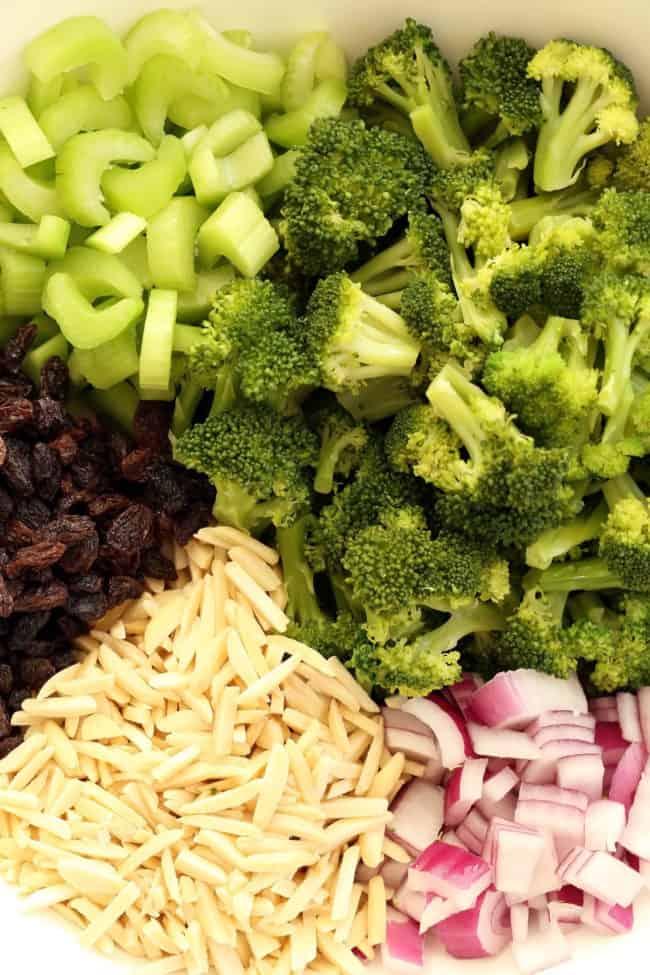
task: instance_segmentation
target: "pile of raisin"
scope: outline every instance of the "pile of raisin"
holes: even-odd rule
[[[112,608],[142,593],[144,576],[173,581],[176,570],[161,548],[171,538],[184,545],[209,518],[215,494],[207,479],[173,463],[168,436],[171,409],[167,403],[141,402],[134,420],[134,440],[109,429],[90,414],[76,419],[64,407],[68,384],[67,365],[55,356],[44,365],[38,390],[21,370],[22,361],[34,338],[35,326],[25,325],[0,353],[0,757],[17,744],[9,717],[55,673],[72,662],[69,642]]]

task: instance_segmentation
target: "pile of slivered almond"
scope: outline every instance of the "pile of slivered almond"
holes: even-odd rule
[[[282,635],[288,624],[277,552],[231,528],[203,528],[186,548],[174,551],[179,580],[168,586],[152,582],[143,595],[79,640],[80,660],[45,684],[37,699],[26,700],[14,723],[26,728],[25,742],[0,763],[0,872],[21,889],[26,910],[50,907],[82,929],[82,942],[110,955],[119,948],[148,963],[138,970],[153,975],[180,972],[199,975],[215,968],[219,975],[359,974],[384,937],[387,891],[380,875],[363,885],[356,880],[357,865],[377,866],[386,854],[403,862],[406,854],[386,836],[390,802],[405,780],[425,770],[386,749],[378,708],[337,659],[325,659],[313,650]]]

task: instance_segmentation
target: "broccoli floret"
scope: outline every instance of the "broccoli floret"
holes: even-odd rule
[[[488,281],[490,297],[497,309],[509,318],[518,318],[530,309],[540,305],[542,300],[540,268],[533,248],[524,246],[513,246],[497,258],[491,266]]]
[[[616,161],[613,182],[617,189],[625,191],[641,191],[650,192],[650,118],[646,118],[640,123],[638,136],[633,142],[623,147]]]
[[[506,202],[514,201],[522,193],[526,193],[527,187],[525,174],[530,161],[530,153],[523,137],[509,140],[500,146],[496,157],[494,179],[500,190],[501,195]]]
[[[444,490],[455,491],[465,478],[465,462],[462,455],[464,444],[447,422],[440,417],[429,403],[410,406],[397,414],[386,436],[385,449],[388,461],[397,472],[411,473]]]
[[[549,193],[544,193],[526,198],[514,199],[510,205],[510,234],[513,240],[520,241],[527,239],[535,227],[544,219],[550,217],[589,217],[600,197],[600,190],[578,184],[565,190]]]
[[[360,244],[373,245],[390,230],[396,220],[410,211],[422,208],[425,189],[431,177],[431,165],[424,151],[417,141],[380,128],[367,128],[361,120],[322,119],[312,124],[307,145],[297,159],[295,177],[286,190],[282,211],[281,229],[289,264],[309,277],[328,274],[358,262]]]
[[[547,569],[554,561],[558,561],[571,554],[581,546],[598,538],[608,515],[608,506],[602,501],[590,511],[583,514],[566,523],[550,529],[543,533],[526,548],[526,564],[539,569]]]
[[[491,663],[495,670],[530,668],[562,678],[567,678],[576,670],[577,659],[571,640],[566,638],[562,625],[567,596],[566,592],[545,594],[537,590],[526,591],[520,604],[508,618],[505,627],[496,637],[491,648],[495,658]]]
[[[368,380],[382,377],[411,375],[420,351],[420,344],[410,332],[402,317],[366,293],[344,273],[338,273],[321,280],[316,287],[308,304],[307,346],[320,372],[322,385],[336,392],[348,388],[355,390]]]
[[[609,143],[631,143],[636,138],[638,130],[636,115],[637,96],[631,72],[607,50],[566,40],[553,40],[536,53],[528,65],[528,75],[541,83],[541,106],[543,117],[535,151],[534,176],[536,186],[543,191],[560,190],[575,183],[589,153]]]
[[[616,164],[615,161],[603,153],[597,153],[588,160],[585,171],[585,178],[588,186],[599,189],[603,189],[611,183]]]
[[[494,187],[496,171],[497,153],[481,147],[452,167],[435,169],[430,178],[429,192],[434,204],[453,211],[459,211],[465,199],[484,187]]]
[[[368,431],[364,424],[357,421],[336,402],[323,408],[316,413],[312,422],[320,438],[320,452],[314,480],[314,489],[321,494],[331,494],[338,478],[348,478],[359,462],[360,456],[368,440]]]
[[[315,436],[298,417],[286,418],[257,405],[239,405],[213,416],[188,430],[175,442],[174,457],[182,464],[207,475],[218,491],[213,514],[217,520],[253,533],[258,533],[271,524],[276,526],[289,525],[308,507],[310,498],[310,479],[307,468],[316,466],[318,455],[318,444]]]
[[[471,531],[479,538],[492,539],[504,545],[524,545],[548,528],[572,517],[581,508],[568,481],[571,458],[569,450],[539,448],[515,426],[502,404],[469,381],[458,367],[446,365],[431,384],[427,396],[437,415],[448,424],[451,432],[458,440],[459,447],[454,453],[448,440],[445,446],[453,461],[443,469],[431,469],[431,481],[444,492],[435,505],[442,523],[461,531]]]
[[[618,191],[613,188],[604,191],[592,215],[594,225],[598,233],[597,240],[598,247],[608,265],[615,269],[647,274],[650,270],[650,193],[643,191]]]
[[[535,52],[523,39],[511,37],[498,37],[493,32],[477,41],[466,57],[461,60],[459,66],[463,92],[462,107],[466,110],[479,110],[492,120],[489,133],[483,140],[487,145],[494,145],[511,135],[520,135],[538,127],[542,120],[539,84],[527,74],[528,64]]]
[[[418,400],[418,393],[408,378],[390,376],[384,378],[369,380],[361,388],[353,390],[343,390],[337,393],[337,398],[346,411],[350,413],[357,421],[373,423],[394,415],[402,409]]]
[[[397,242],[375,256],[351,275],[352,280],[361,284],[368,294],[381,298],[383,302],[394,308],[399,308],[402,290],[421,272],[434,272],[443,284],[452,287],[448,248],[439,218],[435,215],[418,212],[410,212],[408,230]]]
[[[378,100],[386,102],[410,120],[413,130],[438,166],[449,167],[458,161],[469,151],[469,145],[460,125],[453,93],[453,81],[449,67],[435,43],[430,29],[412,19],[407,19],[404,27],[396,31],[379,44],[369,49],[353,66],[349,80],[349,101],[362,110]]]
[[[523,431],[533,436],[538,444],[549,447],[568,446],[583,443],[588,435],[590,420],[598,398],[598,371],[587,366],[585,356],[586,337],[581,334],[579,322],[551,316],[533,343],[527,347],[502,349],[492,354],[487,361],[482,379],[483,384],[489,393],[500,398],[507,408],[516,416]]]
[[[636,690],[650,683],[650,602],[646,596],[638,594],[626,594],[620,601],[616,613],[604,608],[584,614],[580,605],[580,597],[571,599],[569,604],[572,611],[577,608],[576,621],[568,630],[568,636],[572,641],[576,655],[594,665],[589,677],[590,684],[598,691],[611,693],[623,687]]]

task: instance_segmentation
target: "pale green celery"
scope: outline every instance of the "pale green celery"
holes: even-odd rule
[[[290,149],[274,159],[273,168],[265,177],[256,184],[256,188],[260,195],[264,198],[283,192],[295,176],[296,163],[300,155],[300,151]]]
[[[84,375],[82,373],[78,364],[78,350],[72,348],[67,361],[70,384],[74,387],[78,389],[87,385]],[[80,415],[77,411],[70,408],[70,401],[72,398],[69,394],[68,401],[68,409],[75,415]]]
[[[45,109],[38,117],[39,124],[56,152],[71,138],[81,132],[95,131],[107,128],[127,130],[132,125],[133,115],[126,98],[120,95],[108,100],[103,100],[92,85],[81,85],[76,88],[63,94]]]
[[[8,145],[4,141],[0,141],[0,190],[14,208],[33,222],[37,222],[46,214],[63,216],[55,184],[44,182],[28,174],[19,164]]]
[[[43,82],[34,75],[31,75],[28,88],[27,97],[27,102],[35,117],[38,118],[51,105],[60,98],[63,92],[64,82],[64,76],[60,75],[56,76],[47,82]]]
[[[185,134],[180,138],[188,161],[194,150],[208,130],[208,126],[204,124],[201,124],[185,132]]]
[[[17,212],[15,208],[11,205],[2,192],[0,190],[0,222],[12,222],[16,216]]]
[[[71,275],[84,296],[90,302],[113,297],[141,299],[143,287],[139,279],[120,257],[85,247],[74,247],[69,250],[63,260],[50,265],[47,270],[49,274],[63,273]]]
[[[62,258],[65,254],[70,234],[71,227],[69,222],[59,217],[47,215],[41,218],[39,224],[0,223],[0,245],[28,254],[48,260],[57,260]]]
[[[281,115],[273,115],[265,121],[265,130],[271,141],[286,148],[299,147],[306,144],[310,127],[317,118],[339,117],[347,98],[347,85],[343,82],[334,79],[321,82],[309,95],[300,108]]]
[[[106,170],[114,163],[147,163],[155,157],[155,150],[145,139],[135,133],[117,129],[106,129],[100,132],[82,133],[74,136],[64,145],[57,159],[57,190],[61,204],[67,216],[83,226],[90,227],[102,226],[110,221],[110,212],[102,201],[101,180]]]
[[[60,334],[57,324],[45,314],[42,313],[32,316],[32,322],[36,327],[36,333],[31,348],[35,348],[39,346]]]
[[[178,323],[177,321],[174,329],[173,342],[173,353],[188,354],[192,348],[206,340],[201,329],[194,325]]]
[[[170,107],[180,99],[192,95],[211,103],[216,103],[229,97],[228,87],[222,79],[206,73],[193,71],[186,62],[170,55],[160,54],[150,59],[144,66],[131,90],[132,103],[136,116],[144,134],[154,145],[158,145],[163,137]]]
[[[192,71],[198,67],[201,56],[201,38],[195,22],[187,13],[170,9],[159,9],[145,15],[139,19],[124,37],[124,45],[127,50],[129,82],[133,84],[146,62],[157,55],[164,54],[173,56],[185,62]]]
[[[144,217],[128,212],[121,212],[111,219],[109,223],[92,234],[86,241],[87,246],[109,254],[119,254],[135,240],[147,227],[147,222]]]
[[[136,169],[123,169],[118,166],[108,170],[104,173],[101,184],[105,197],[106,204],[111,211],[127,211],[148,219],[160,211],[172,198],[185,177],[187,170],[186,153],[180,140],[173,135],[165,135],[160,143],[155,159]]]
[[[227,40],[240,47],[247,49],[253,49],[254,40],[251,31],[241,28],[240,29],[234,28],[222,31],[222,36]]]
[[[155,390],[164,390],[170,385],[173,341],[177,310],[177,292],[172,290],[154,289],[150,293],[142,336],[139,369],[139,388],[151,392]]]
[[[317,81],[332,79],[347,82],[348,71],[345,53],[341,46],[335,41],[331,34],[327,34],[319,47],[316,58],[315,75]]]
[[[93,349],[76,349],[75,355],[78,369],[90,385],[97,389],[106,390],[127,379],[137,371],[139,362],[136,341],[136,327],[128,327],[113,339]]]
[[[211,270],[200,272],[197,276],[197,282],[194,291],[180,292],[178,298],[177,317],[183,321],[195,323],[200,323],[206,318],[211,308],[213,298],[216,292],[231,282],[235,276],[234,269],[230,264],[223,262]]]
[[[138,281],[144,290],[149,290],[153,285],[153,281],[148,263],[147,242],[144,236],[139,236],[121,252],[120,259],[122,263],[134,276]]]
[[[200,227],[209,217],[209,211],[205,209],[192,197],[176,197],[150,221],[147,234],[147,258],[152,280],[157,287],[185,292],[190,292],[196,287],[195,252],[196,237]]]
[[[95,308],[83,293],[72,275],[58,272],[52,275],[47,282],[43,294],[42,302],[44,310],[56,321],[67,340],[78,349],[91,349],[109,342],[131,326],[140,318],[144,309],[144,302],[139,298],[124,298],[103,307]]]
[[[127,54],[118,36],[100,18],[93,16],[77,16],[61,21],[32,40],[24,50],[24,60],[29,70],[43,83],[48,83],[63,73],[87,66],[88,77],[104,99],[114,98],[127,85],[128,73]]]
[[[269,94],[264,94],[260,95],[261,116],[265,117],[272,113],[284,112],[284,106],[282,100],[282,86],[280,85],[275,91]]]
[[[300,38],[290,52],[287,58],[286,69],[281,88],[282,107],[286,113],[301,108],[313,89],[316,81],[316,65],[319,51],[324,41],[328,36],[324,31],[307,33]]]
[[[107,390],[89,390],[83,395],[96,412],[113,421],[127,433],[132,434],[134,417],[139,401],[138,394],[132,385],[125,381]]]
[[[274,93],[281,83],[285,69],[284,61],[276,54],[258,52],[244,48],[233,42],[217,31],[200,15],[192,13],[203,34],[202,64],[204,69],[215,73],[236,85],[264,94]]]
[[[66,361],[68,357],[69,349],[67,341],[62,334],[59,333],[36,348],[31,348],[23,360],[22,369],[37,387],[40,382],[41,369],[50,358],[56,356]]]
[[[201,125],[210,126],[220,117],[236,109],[242,109],[260,118],[262,113],[261,100],[257,93],[229,84],[216,76],[206,76],[206,78],[213,78],[215,85],[215,97],[209,98],[192,94],[182,96],[169,106],[168,115],[170,121],[184,129],[193,129]]]
[[[260,208],[260,210],[264,211],[264,204],[260,195],[255,187],[250,185],[241,191],[243,195],[245,195],[254,202],[256,206]]]
[[[0,269],[2,285],[2,302],[4,314],[11,316],[29,316],[38,313],[41,309],[41,298],[46,276],[46,265],[42,259],[4,247],[0,247]]]
[[[204,266],[211,266],[221,256],[226,257],[245,277],[254,277],[278,250],[280,245],[276,232],[261,210],[250,197],[242,193],[231,193],[201,228],[198,237],[199,257]]]
[[[197,198],[204,205],[214,205],[234,190],[240,190],[264,177],[273,167],[273,156],[268,141],[257,118],[251,114],[240,110],[235,110],[216,121],[195,147],[189,162],[189,171]]]
[[[7,96],[0,99],[0,131],[6,140],[20,165],[26,168],[54,156],[54,150],[47,137],[32,113],[24,98],[17,96]]]

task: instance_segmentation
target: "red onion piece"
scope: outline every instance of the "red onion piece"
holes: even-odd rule
[[[616,709],[616,695],[606,695],[604,696],[594,697],[589,699],[588,706],[590,712],[595,713],[601,710]]]
[[[618,722],[609,722],[597,721],[595,731],[595,743],[599,745],[602,749],[603,755],[603,761],[606,768],[617,765],[624,753],[628,745],[622,735]]]
[[[623,907],[619,905],[610,905],[587,894],[581,914],[581,922],[603,934],[624,934],[632,930],[634,922],[634,913],[633,906]]]
[[[510,793],[500,800],[495,801],[483,796],[476,806],[483,816],[489,820],[495,817],[510,821],[514,821],[515,810],[516,806],[516,800],[513,793]]]
[[[393,818],[389,832],[391,837],[415,857],[433,843],[439,834],[443,824],[444,810],[444,793],[442,789],[430,782],[420,779],[416,779],[407,784],[396,797],[391,807]],[[422,814],[426,809],[426,815]]]
[[[462,847],[477,855],[481,856],[483,848],[484,841],[475,834],[464,822],[459,825],[456,832],[457,838]]]
[[[585,815],[585,848],[594,851],[600,850],[615,853],[617,844],[621,839],[626,823],[626,812],[624,804],[606,799],[601,799],[590,804]]]
[[[639,742],[643,741],[643,735],[641,729],[639,707],[637,696],[631,693],[619,692],[616,697],[618,719],[620,726],[622,735],[625,740],[629,742]]]
[[[543,834],[534,832],[510,829],[499,831],[495,841],[496,850],[495,859],[495,888],[505,893],[513,893],[528,896],[538,864],[544,852],[545,844]]]
[[[519,801],[534,800],[572,806],[584,812],[588,806],[589,802],[586,796],[579,792],[552,785],[539,785],[522,782],[519,793]]]
[[[425,896],[427,902],[422,914],[420,921],[420,933],[424,934],[436,925],[458,912],[458,908],[455,903],[444,898],[429,894]]]
[[[474,694],[469,705],[469,711],[473,720],[491,727],[523,729],[543,713],[556,709],[580,713],[587,713],[587,700],[576,677],[564,680],[530,670],[522,669],[498,674]]]
[[[609,798],[614,801],[621,802],[629,813],[638,786],[646,764],[648,760],[648,754],[643,743],[634,743],[629,745],[616,767],[609,791]]]
[[[477,958],[497,955],[511,940],[509,911],[503,894],[492,890],[488,890],[482,893],[473,907],[452,916],[435,926],[435,932],[449,954],[457,958]]]
[[[541,747],[551,741],[566,740],[573,740],[594,743],[595,737],[595,728],[586,728],[580,725],[564,724],[540,729],[536,734],[532,736],[536,744]]]
[[[410,868],[407,882],[410,889],[426,893],[431,893],[454,901],[460,910],[467,908],[475,903],[477,897],[490,885],[492,878],[492,869],[482,858],[456,847],[438,841],[418,856]]]
[[[557,782],[560,787],[581,792],[591,800],[598,800],[603,794],[603,786],[605,769],[601,755],[568,756],[559,759],[557,763]]]
[[[409,975],[422,971],[424,964],[424,939],[420,934],[417,925],[410,919],[389,907],[387,914],[386,942],[381,946],[382,964],[388,970]]]
[[[440,770],[440,777],[442,773],[442,767],[440,760],[438,747],[433,737],[415,733],[397,727],[385,727],[385,738],[386,744],[390,751],[395,752],[399,751],[404,753],[407,758],[426,765],[430,762],[435,762]]]
[[[445,825],[453,827],[457,826],[463,821],[474,804],[480,799],[487,765],[487,759],[468,759],[463,765],[453,770],[446,786],[444,819]]]
[[[539,716],[526,730],[529,735],[533,737],[541,730],[545,728],[565,725],[569,725],[586,729],[594,729],[596,722],[595,716],[591,714],[577,714],[571,711],[561,710],[548,711]]]
[[[470,811],[463,824],[479,839],[483,842],[485,841],[489,827],[487,819],[482,815],[478,809],[475,808]]]
[[[551,919],[563,924],[577,924],[581,922],[581,918],[585,896],[583,892],[570,885],[566,885],[559,890],[549,894],[550,901],[549,910]]]
[[[650,860],[650,831],[647,826],[650,821],[650,768],[647,763],[645,768],[638,784],[632,805],[629,809],[627,825],[620,843],[624,848],[644,860]],[[630,748],[639,747],[631,745]]]
[[[492,801],[497,802],[502,799],[512,791],[518,785],[519,780],[515,772],[510,767],[506,767],[483,782],[483,789],[482,798]]]
[[[644,687],[639,690],[637,696],[639,708],[639,716],[643,739],[646,749],[650,750],[650,687]]]
[[[420,921],[429,900],[433,895],[412,890],[409,885],[407,878],[394,894],[392,903],[400,912],[417,922],[419,930]]]
[[[456,684],[446,688],[446,692],[463,716],[466,717],[467,707],[470,699],[477,690],[484,685],[484,680],[475,674],[467,673],[463,675],[462,680]]]
[[[496,728],[489,728],[470,721],[467,726],[474,750],[478,754],[484,756],[491,756],[500,758],[521,759],[529,760],[541,757],[541,750],[530,738],[525,732]]]
[[[469,753],[466,744],[465,735],[461,729],[462,719],[451,714],[451,708],[442,706],[441,702],[425,699],[411,699],[404,702],[402,709],[408,714],[412,715],[430,728],[436,738],[442,762],[444,768],[452,769],[461,765]]]
[[[541,927],[524,942],[513,944],[513,956],[519,970],[523,975],[532,975],[556,966],[570,959],[572,954],[570,945],[556,922],[551,919],[550,923]]]
[[[456,846],[462,849],[469,849],[465,843],[461,840],[456,831],[452,830],[449,830],[442,833],[441,841],[451,846]]]
[[[386,706],[382,708],[382,716],[385,728],[395,728],[413,733],[413,734],[422,735],[433,741],[433,733],[429,727],[412,715],[404,711],[401,707],[394,706],[388,707]],[[399,699],[403,705],[405,699]]]
[[[524,942],[527,938],[529,925],[529,907],[524,903],[513,905],[510,909],[510,919],[513,942],[518,943]]]
[[[559,873],[564,881],[573,885],[612,906],[617,904],[627,908],[643,889],[643,881],[637,872],[621,861],[610,854],[602,851],[591,852],[582,848],[572,852],[560,866]]]
[[[585,813],[574,807],[561,804],[536,800],[520,800],[517,805],[515,818],[517,823],[538,829],[546,831],[552,835],[560,858],[566,855],[569,850],[576,846],[584,844],[584,829]]]
[[[588,755],[592,754],[601,755],[599,746],[587,742],[575,741],[552,741],[541,747],[542,756],[528,763],[520,772],[522,781],[539,784],[548,784],[555,781],[557,764],[558,759],[568,756],[577,755]]]

